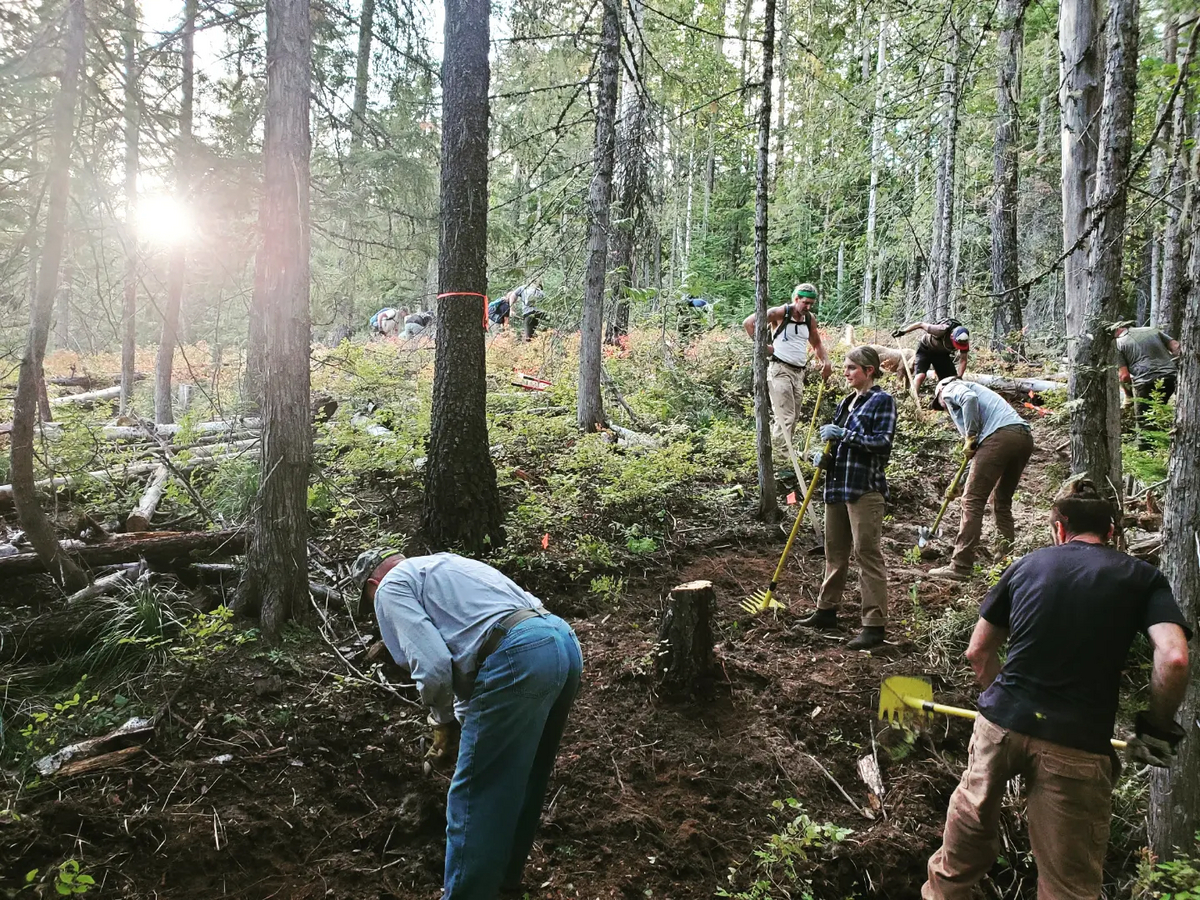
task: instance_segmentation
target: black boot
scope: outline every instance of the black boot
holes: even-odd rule
[[[864,626],[859,634],[846,644],[846,649],[855,650],[868,650],[882,645],[885,640],[885,626]]]
[[[832,608],[819,608],[808,616],[799,620],[799,625],[821,629],[828,629],[832,630],[837,628],[837,610]]]

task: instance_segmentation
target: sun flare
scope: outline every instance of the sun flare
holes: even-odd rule
[[[165,195],[155,195],[141,198],[137,212],[138,232],[143,239],[162,245],[174,245],[184,241],[194,228],[189,208],[175,198]]]

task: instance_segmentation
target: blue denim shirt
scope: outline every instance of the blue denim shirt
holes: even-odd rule
[[[398,665],[408,668],[435,723],[448,723],[455,718],[456,697],[464,708],[474,683],[478,654],[490,630],[507,615],[519,609],[541,607],[541,601],[487,564],[449,553],[409,558],[393,567],[379,583],[375,596],[375,610],[382,639]]]

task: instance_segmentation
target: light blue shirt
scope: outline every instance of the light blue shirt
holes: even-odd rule
[[[379,583],[375,596],[375,610],[382,639],[398,665],[408,668],[435,723],[446,723],[455,719],[456,699],[463,713],[478,671],[477,657],[488,634],[505,616],[519,609],[541,607],[541,601],[487,564],[448,553],[406,559],[391,569]]]
[[[964,436],[976,436],[980,443],[997,430],[1010,425],[1029,427],[1002,396],[982,385],[961,380],[955,380],[942,389],[942,400],[957,430]]]

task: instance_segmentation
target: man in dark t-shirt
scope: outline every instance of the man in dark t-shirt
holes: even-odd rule
[[[1099,896],[1111,811],[1111,791],[1119,767],[1110,745],[1117,709],[1120,674],[1136,634],[1147,633],[1154,655],[1148,709],[1137,714],[1136,737],[1129,741],[1129,756],[1137,762],[1169,767],[1183,731],[1173,720],[1187,686],[1190,628],[1176,604],[1166,578],[1156,568],[1106,546],[1113,527],[1112,507],[1087,480],[1073,484],[1055,500],[1051,516],[1055,545],[1030,553],[1013,564],[985,599],[966,655],[984,691],[971,742],[969,764],[950,802],[942,847],[930,858],[923,900],[966,900],[997,858],[1000,808],[1008,781],[1019,774],[1025,781],[1030,840],[1038,868],[1038,896],[1092,900]],[[1002,667],[997,653],[1007,638],[1009,652]]]
[[[937,382],[950,377],[963,378],[967,368],[970,351],[970,331],[955,319],[948,319],[937,323],[920,322],[900,327],[892,333],[897,339],[918,329],[923,332],[917,343],[913,369],[915,390],[919,392],[931,367],[935,370]]]

